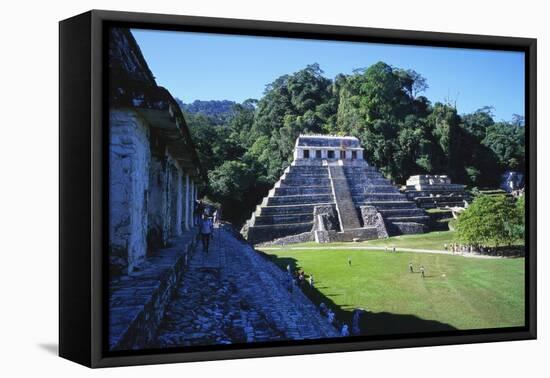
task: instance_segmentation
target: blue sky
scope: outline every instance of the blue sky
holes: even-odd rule
[[[196,33],[141,30],[133,29],[133,33],[159,85],[166,87],[172,94],[186,102],[197,100],[230,100],[241,102],[249,98],[260,99],[267,84],[282,75],[295,72],[312,63],[318,62],[326,77],[333,78],[340,73],[349,74],[354,69],[369,66],[379,61],[404,69],[413,69],[426,77],[429,88],[424,94],[433,103],[438,101],[456,103],[459,114],[468,113],[485,106],[493,106],[496,120],[510,120],[514,113],[524,115],[524,53],[516,52],[391,45],[348,42],[322,41],[264,37],[236,36]]]

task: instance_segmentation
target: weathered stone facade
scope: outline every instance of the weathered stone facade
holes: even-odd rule
[[[149,138],[149,130],[147,125],[135,112],[112,110],[110,114],[110,189],[109,193],[110,225],[110,252],[111,265],[118,270],[126,269],[130,271],[144,260],[147,248],[147,199],[149,188],[149,181],[147,175],[150,163]]]
[[[384,237],[390,234],[417,233],[427,231],[429,218],[415,203],[409,200],[374,168],[363,159],[363,150],[357,138],[351,137],[311,135],[302,135],[297,138],[293,162],[257,208],[243,228],[242,233],[251,243],[263,243],[312,231],[316,242],[361,240]],[[328,229],[325,225],[326,216],[319,218],[315,210],[333,208],[336,213],[337,225],[336,229]],[[381,220],[375,224],[365,223],[360,210],[361,206],[373,206]]]
[[[186,230],[192,228],[192,215],[196,194],[195,185],[201,176],[200,165],[182,114],[174,99],[165,89],[158,87],[131,33],[125,29],[112,29],[110,45],[110,73],[109,178],[109,239],[111,270],[112,274],[128,274],[135,270],[154,250],[167,246],[171,238],[178,237]]]

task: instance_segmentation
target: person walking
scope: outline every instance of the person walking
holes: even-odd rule
[[[421,277],[424,278],[425,278],[425,270],[423,266],[421,266],[420,269]]]
[[[344,323],[341,329],[341,336],[345,337],[350,336],[349,332],[349,328],[347,324]]]
[[[352,258],[348,257],[348,265],[350,268],[352,264],[351,259]]]
[[[311,287],[314,287],[314,279],[312,274],[310,275],[309,276],[309,283]]]
[[[327,313],[327,317],[330,324],[332,324],[334,322],[335,318],[335,313],[329,308],[328,312]]]
[[[202,216],[200,223],[200,235],[203,247],[203,251],[207,253],[208,253],[210,238],[211,240],[212,234],[213,226],[211,218],[208,217],[206,213],[205,212]]]
[[[409,265],[409,269],[410,273],[413,273],[414,272],[412,262],[410,262]]]

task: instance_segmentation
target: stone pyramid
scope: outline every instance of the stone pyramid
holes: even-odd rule
[[[262,243],[294,235],[302,235],[299,241],[307,240],[326,241],[346,241],[372,239],[391,235],[426,232],[429,221],[429,217],[376,170],[363,159],[363,151],[357,138],[349,137],[314,135],[300,135],[297,139],[294,154],[294,160],[252,215],[243,228],[243,234],[252,243]]]

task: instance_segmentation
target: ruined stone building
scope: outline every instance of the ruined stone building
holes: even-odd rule
[[[166,246],[171,238],[179,236],[193,226],[193,214],[194,202],[197,197],[197,184],[201,178],[200,163],[180,108],[167,90],[157,85],[153,75],[149,69],[133,36],[128,29],[113,29],[110,36],[109,59],[109,244],[111,272],[117,274],[131,273],[153,250]]]
[[[419,207],[427,209],[431,208],[460,207],[464,207],[466,202],[471,202],[470,196],[465,190],[465,185],[451,183],[451,179],[445,175],[416,175],[410,177],[407,181],[403,191],[409,199],[414,200]]]
[[[375,167],[369,165],[363,158],[363,150],[357,138],[349,137],[318,135],[300,135],[296,141],[293,161],[254,212],[241,231],[251,243],[260,243],[282,238],[281,242],[291,242],[311,240],[322,242],[335,240],[346,241],[380,238],[390,235],[426,232],[429,221],[429,217],[385,178],[381,174]]]

